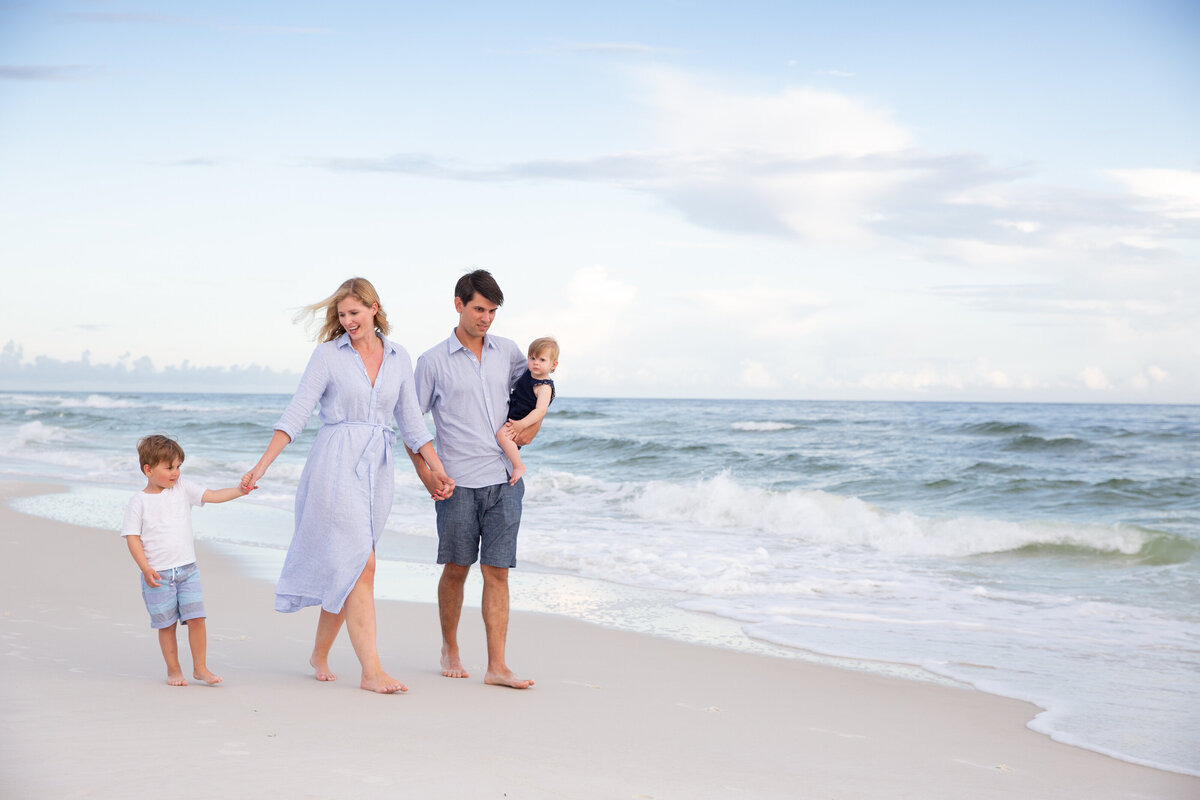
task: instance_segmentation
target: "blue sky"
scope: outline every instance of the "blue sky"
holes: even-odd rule
[[[1200,6],[1189,2],[1057,3],[450,3],[0,2],[0,256],[5,282],[0,328],[0,387],[290,389],[313,344],[292,314],[356,274],[378,285],[400,341],[414,356],[450,333],[453,283],[469,267],[491,268],[508,296],[493,330],[522,342],[551,333],[564,346],[558,382],[573,395],[1200,403]]]

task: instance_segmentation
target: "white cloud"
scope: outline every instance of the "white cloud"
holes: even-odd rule
[[[746,388],[755,389],[767,389],[774,388],[777,384],[765,365],[759,362],[744,361],[741,365],[741,382]]]
[[[608,357],[603,360],[613,360],[612,354],[622,352],[624,340],[629,331],[624,312],[632,305],[637,295],[636,287],[611,277],[605,267],[597,265],[576,270],[561,290],[561,300],[543,309],[510,318],[507,322],[520,344],[543,335],[556,336],[563,350],[562,362],[568,369],[571,362],[586,356]],[[613,373],[605,373],[603,378],[613,380]]]
[[[967,383],[962,377],[949,372],[939,372],[932,367],[925,367],[912,372],[898,371],[881,372],[865,375],[858,380],[859,387],[874,390],[909,392],[926,392],[932,389],[944,389],[961,390]]]
[[[839,156],[853,157],[904,150],[912,145],[911,133],[891,119],[889,112],[873,108],[841,94],[807,88],[791,88],[778,93],[747,93],[735,87],[717,87],[714,81],[682,71],[658,67],[640,71],[639,76],[650,95],[654,120],[665,145],[673,152],[708,153],[755,152],[800,159]]]
[[[1131,170],[1113,170],[1108,173],[1120,181],[1133,193],[1157,204],[1168,217],[1179,219],[1200,219],[1200,171],[1161,169],[1135,169]]]
[[[825,293],[775,287],[753,286],[735,286],[700,290],[685,293],[684,298],[696,303],[704,315],[733,322],[740,332],[747,333],[755,338],[769,340],[792,339],[812,332],[816,324],[816,314],[831,305],[832,301]]]
[[[1093,366],[1089,366],[1079,373],[1079,378],[1087,388],[1094,390],[1107,390],[1113,387],[1104,373],[1100,368]]]
[[[1139,391],[1144,391],[1155,385],[1166,383],[1169,379],[1169,374],[1164,370],[1157,366],[1152,365],[1147,367],[1141,372],[1135,375],[1131,380],[1131,384],[1133,388]]]

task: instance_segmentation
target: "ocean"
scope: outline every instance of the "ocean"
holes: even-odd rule
[[[952,682],[1035,703],[1044,710],[1030,726],[1058,740],[1157,768],[1200,774],[1200,406],[591,399],[558,397],[537,440],[523,451],[529,470],[512,605],[684,640],[939,682]],[[187,451],[184,474],[213,488],[232,485],[259,457],[287,395],[0,392],[0,477],[62,482],[69,493],[13,501],[20,511],[113,531],[115,540],[128,496],[144,486],[133,448],[140,435],[160,431],[176,437]],[[274,579],[290,536],[293,493],[316,421],[286,450],[251,497],[194,514],[197,537],[226,550],[258,578]],[[435,541],[432,505],[402,458],[388,532],[379,546],[379,596],[433,602]]]

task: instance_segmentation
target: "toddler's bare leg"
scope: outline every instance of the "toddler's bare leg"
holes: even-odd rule
[[[186,622],[188,630],[190,648],[192,655],[194,670],[194,678],[211,685],[221,682],[222,678],[209,671],[206,664],[206,622],[204,618],[194,618]]]
[[[168,670],[167,683],[173,686],[186,686],[187,682],[183,675],[178,656],[178,645],[176,637],[177,624],[173,623],[168,627],[157,630],[160,647]]]
[[[498,443],[505,454],[513,464],[513,470],[509,481],[510,485],[514,485],[523,475],[526,469],[520,457],[519,450],[517,446],[508,433],[506,429],[501,429],[496,438]]]

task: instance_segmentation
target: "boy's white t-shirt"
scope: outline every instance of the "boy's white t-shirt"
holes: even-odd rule
[[[180,477],[175,486],[156,494],[138,493],[131,498],[127,506],[121,536],[140,535],[149,566],[156,571],[180,567],[195,562],[195,556],[190,507],[203,505],[202,499],[205,488]]]

